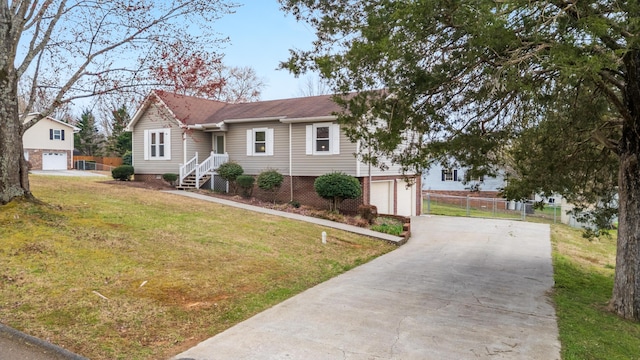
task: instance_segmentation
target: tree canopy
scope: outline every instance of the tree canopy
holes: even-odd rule
[[[557,0],[536,1],[518,0],[495,1],[431,0],[409,1],[378,0],[362,2],[335,0],[280,0],[283,8],[316,29],[317,39],[310,50],[295,50],[282,66],[297,74],[317,70],[337,94],[358,93],[354,96],[335,98],[346,110],[338,119],[349,127],[348,135],[354,140],[361,140],[373,148],[372,154],[387,155],[406,170],[422,171],[435,162],[447,162],[452,159],[478,173],[493,174],[499,168],[507,169],[511,177],[505,193],[512,197],[522,198],[533,192],[559,193],[578,203],[596,205],[618,201],[619,227],[615,285],[611,308],[625,318],[640,320],[640,231],[632,225],[640,220],[640,61],[640,4],[636,1],[591,0],[583,1]],[[373,155],[369,160],[375,162],[380,159]]]

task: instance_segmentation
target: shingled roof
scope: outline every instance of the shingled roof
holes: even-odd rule
[[[155,91],[156,95],[173,113],[178,120],[186,125],[205,124],[215,124],[226,120],[272,118],[309,118],[329,116],[342,111],[341,107],[332,100],[332,95],[326,95],[244,103],[232,104],[162,91]]]

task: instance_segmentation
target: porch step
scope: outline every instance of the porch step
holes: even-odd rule
[[[191,189],[195,189],[196,187],[196,183],[195,174],[190,175],[184,179],[182,185],[177,184],[175,189],[182,190]],[[199,185],[200,187],[206,183],[212,177],[211,174],[206,174],[200,179],[200,183]]]

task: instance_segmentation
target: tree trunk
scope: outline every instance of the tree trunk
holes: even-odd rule
[[[624,95],[625,104],[629,112],[630,120],[624,122],[619,149],[620,166],[619,170],[618,187],[619,204],[618,211],[619,221],[614,289],[610,305],[615,313],[624,318],[640,322],[640,168],[639,164],[640,154],[640,52],[634,51],[625,55],[624,60],[627,73],[627,86]]]
[[[638,162],[640,151],[636,150],[636,152],[621,154],[620,159],[619,182],[619,206],[618,211],[619,221],[615,277],[613,293],[611,304],[613,311],[623,318],[640,321],[640,193],[640,168]]]
[[[5,204],[19,197],[33,198],[29,190],[28,167],[24,155],[22,138],[23,130],[19,115],[17,91],[17,75],[11,58],[0,58],[0,204]],[[7,39],[0,39],[0,44],[6,43]],[[0,46],[0,53],[4,52],[5,46]]]

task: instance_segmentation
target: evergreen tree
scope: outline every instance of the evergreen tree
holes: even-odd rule
[[[104,138],[97,128],[95,118],[91,111],[87,109],[82,114],[80,119],[76,125],[81,130],[74,134],[74,146],[83,156],[99,156],[101,153],[101,149],[104,142]]]
[[[297,74],[316,70],[339,94],[358,93],[336,99],[347,111],[339,116],[350,137],[372,147],[371,153],[389,156],[407,170],[421,171],[437,161],[446,163],[452,157],[478,174],[494,174],[499,166],[514,170],[507,194],[513,197],[527,197],[532,191],[557,192],[573,201],[605,206],[593,219],[616,212],[612,194],[617,194],[618,236],[615,282],[611,304],[612,310],[624,318],[640,321],[640,172],[640,2],[634,1],[593,0],[579,1],[548,0],[404,1],[280,0],[283,8],[316,29],[317,39],[309,51],[292,51],[292,57],[281,65]]]
[[[131,132],[126,132],[125,130],[130,120],[129,114],[125,105],[124,105],[119,108],[112,111],[111,134],[107,139],[106,151],[111,156],[121,157],[128,151],[132,151],[132,141]]]

